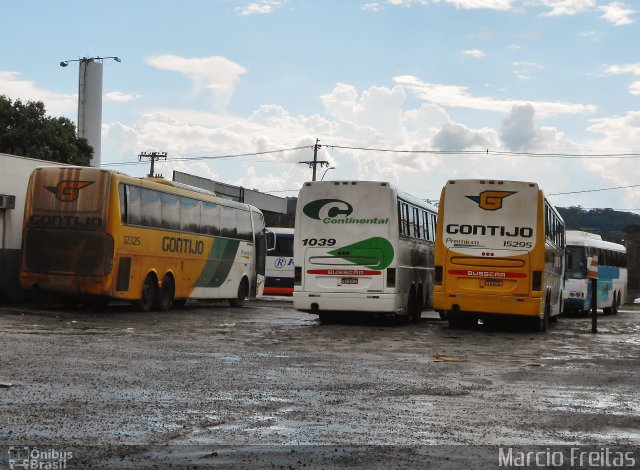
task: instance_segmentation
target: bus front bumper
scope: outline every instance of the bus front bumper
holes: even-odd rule
[[[378,294],[326,293],[320,294],[294,291],[293,296],[294,309],[312,313],[331,311],[338,312],[366,312],[377,313],[406,314],[406,308],[402,307],[398,307],[398,294]]]
[[[434,309],[438,311],[457,311],[503,315],[511,315],[531,317],[539,317],[543,312],[541,298],[518,297],[512,296],[491,296],[475,294],[445,293],[434,292]]]

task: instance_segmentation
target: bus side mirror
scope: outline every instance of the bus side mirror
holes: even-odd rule
[[[568,270],[573,269],[573,258],[572,253],[567,252],[565,258],[565,270]]]
[[[265,228],[264,231],[265,236],[266,240],[266,246],[267,252],[274,251],[276,246],[276,234],[270,230]]]

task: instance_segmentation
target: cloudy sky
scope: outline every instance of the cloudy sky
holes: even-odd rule
[[[312,160],[314,143],[319,140],[318,158],[335,168],[319,167],[317,179],[387,180],[417,197],[435,200],[446,180],[464,177],[536,181],[558,206],[580,205],[586,208],[640,209],[640,2],[628,0],[253,0],[108,0],[25,0],[4,5],[6,19],[0,32],[0,93],[12,99],[44,101],[48,114],[77,120],[78,65],[59,66],[60,60],[117,56],[123,61],[104,60],[102,151],[102,165],[140,177],[148,171],[148,163],[138,163],[140,152],[166,151],[169,159],[155,168],[169,178],[174,169],[283,196],[296,196],[302,183],[311,180],[311,169],[301,162]]]

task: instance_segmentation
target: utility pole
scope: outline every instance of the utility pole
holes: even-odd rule
[[[167,152],[154,152],[146,153],[148,152],[143,152],[139,154],[139,161],[142,161],[143,158],[149,158],[150,162],[150,171],[147,177],[162,176],[160,175],[154,175],[154,164],[156,160],[161,160],[161,159],[166,161],[167,157]]]
[[[303,161],[298,163],[303,164],[308,164],[313,170],[312,181],[316,181],[317,166],[320,165],[321,167],[325,166],[329,167],[329,162],[324,160],[318,161],[317,156],[318,151],[321,147],[317,138],[314,147],[314,157],[313,161]]]

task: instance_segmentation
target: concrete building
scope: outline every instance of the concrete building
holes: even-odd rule
[[[59,163],[0,153],[0,298],[15,298],[19,292],[19,285],[18,278],[20,266],[22,234],[25,200],[28,181],[33,169],[40,166],[66,166]]]
[[[282,227],[293,228],[295,220],[295,206],[297,198],[284,198],[241,187],[215,181],[205,178],[178,171],[173,171],[173,181],[208,190],[214,192],[217,196],[228,199],[253,205],[262,211],[265,217],[265,222],[267,227]]]

